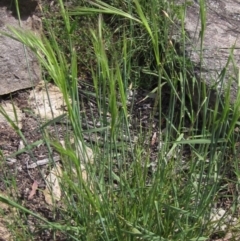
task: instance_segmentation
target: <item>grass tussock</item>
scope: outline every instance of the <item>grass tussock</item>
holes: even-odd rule
[[[238,98],[235,105],[230,106],[229,95],[227,91],[224,99],[217,95],[214,105],[209,102],[211,91],[202,83],[197,81],[192,73],[192,66],[185,53],[184,11],[186,6],[177,6],[174,1],[141,0],[127,1],[74,1],[70,7],[65,7],[64,2],[59,0],[57,6],[58,13],[53,16],[45,8],[43,14],[49,18],[43,18],[46,34],[40,38],[31,33],[10,27],[11,36],[23,43],[35,53],[42,65],[46,81],[52,81],[59,87],[66,103],[69,132],[65,133],[66,148],[55,139],[48,137],[46,123],[42,129],[44,141],[50,150],[54,148],[60,154],[64,171],[61,180],[61,189],[64,194],[60,204],[52,208],[53,220],[49,220],[26,208],[16,200],[1,196],[0,200],[18,210],[19,220],[21,215],[25,218],[29,215],[38,221],[38,231],[47,230],[55,237],[60,233],[67,240],[172,240],[210,240],[211,236],[220,230],[211,222],[211,211],[221,204],[221,199],[226,198],[228,186],[233,184],[238,191],[239,170],[237,154],[235,148],[238,138],[235,128],[239,123]],[[133,129],[136,102],[134,98],[129,102],[129,91],[143,89],[155,94],[153,101],[153,112],[149,114],[149,127],[143,129],[140,119]],[[88,142],[94,154],[94,163],[89,162],[86,157],[81,159],[70,143],[71,138],[84,142],[84,134],[97,133],[103,142]],[[97,112],[85,113],[79,95],[79,85],[91,84],[91,91],[85,92],[88,97],[94,97]],[[10,227],[17,240],[33,240],[37,234],[26,228],[23,221],[22,225]],[[155,156],[155,170],[150,171],[152,161],[151,156],[153,150],[150,137],[154,131],[152,125],[157,112],[157,128],[160,141]],[[237,198],[234,192],[231,197],[231,207],[227,209],[233,216],[238,211]],[[93,119],[98,118],[100,124],[86,130],[83,125],[89,118],[89,114]],[[204,1],[200,1],[202,31],[201,40],[204,36],[205,22]],[[91,82],[85,83],[80,70],[91,76]],[[178,40],[173,41],[173,29],[179,32]],[[84,163],[87,179],[83,176],[81,167]],[[168,92],[167,108],[164,99],[164,91]],[[81,151],[85,153],[87,146],[83,144]],[[22,137],[21,131],[14,127]],[[21,239],[18,230],[22,230]]]

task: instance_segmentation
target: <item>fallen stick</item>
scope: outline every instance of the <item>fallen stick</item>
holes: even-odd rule
[[[37,167],[38,166],[44,165],[52,161],[55,162],[56,162],[60,161],[60,157],[58,156],[56,156],[51,159],[48,158],[37,161],[29,165],[27,163],[27,169],[32,169]]]

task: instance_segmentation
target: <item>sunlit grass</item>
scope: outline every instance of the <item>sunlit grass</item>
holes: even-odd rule
[[[223,101],[217,94],[216,104],[212,107],[209,102],[210,92],[203,83],[199,83],[193,76],[186,56],[178,57],[168,38],[175,12],[170,10],[174,3],[154,0],[148,2],[135,0],[129,4],[126,12],[126,5],[114,0],[113,6],[101,1],[92,1],[68,11],[64,7],[63,2],[59,0],[60,9],[69,49],[68,56],[62,51],[58,33],[49,27],[47,37],[40,38],[31,33],[12,28],[9,37],[13,37],[27,46],[35,53],[49,77],[60,89],[63,94],[74,139],[83,141],[83,121],[89,117],[83,115],[78,94],[78,54],[76,48],[79,44],[88,44],[96,61],[90,66],[96,102],[102,125],[86,131],[100,133],[104,143],[90,145],[95,155],[94,164],[85,165],[90,183],[86,183],[80,171],[82,162],[69,144],[66,149],[55,140],[46,139],[47,144],[55,148],[61,155],[64,172],[62,179],[63,201],[63,208],[55,207],[55,212],[61,212],[62,221],[51,222],[22,206],[15,201],[2,197],[1,201],[13,206],[23,213],[31,215],[40,220],[43,228],[64,233],[71,240],[207,240],[214,231],[210,222],[211,210],[219,200],[220,191],[226,183],[226,174],[230,171],[239,175],[237,160],[234,155],[228,160],[228,155],[234,148],[237,140],[234,134],[234,129],[238,123],[239,115],[238,111],[239,97],[231,108],[227,91]],[[154,112],[159,112],[159,123],[164,119],[166,123],[165,129],[159,124],[159,134],[162,139],[157,155],[155,172],[149,173],[151,150],[150,142],[145,141],[151,134],[151,128],[147,131],[143,131],[139,121],[138,134],[133,134],[130,129],[132,112],[127,104],[129,87],[144,86],[144,79],[136,79],[144,74],[143,67],[147,68],[144,76],[154,77],[156,98]],[[75,28],[72,22],[72,17],[96,14],[96,26],[88,31],[90,43],[79,43],[72,38]],[[165,84],[170,88],[168,113],[163,112],[162,89]],[[200,6],[202,31],[200,37],[203,42],[206,16],[204,10],[205,2],[201,0]],[[120,20],[124,23],[122,29],[110,27],[104,18],[107,14],[114,21]],[[136,68],[136,54],[133,47],[143,52],[144,64]],[[182,34],[182,44],[184,49],[185,37],[184,32],[180,25],[179,30]],[[120,139],[124,134],[131,142],[126,142]],[[145,43],[147,38],[148,47],[135,44]],[[118,32],[118,39],[114,38],[114,31]],[[148,56],[144,48],[152,52]],[[151,55],[151,64],[146,66]],[[153,120],[149,116],[149,127]],[[138,138],[138,142],[133,142],[134,137]],[[234,163],[229,167],[230,159]],[[176,68],[176,61],[180,67]],[[184,156],[186,149],[188,153]]]

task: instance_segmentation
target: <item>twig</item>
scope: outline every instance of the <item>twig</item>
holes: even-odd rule
[[[52,161],[52,159],[55,163],[56,162],[60,160],[60,157],[58,156],[56,156],[51,159],[48,158],[37,161],[29,165],[27,163],[27,169],[32,169],[38,167],[36,166],[44,165]]]

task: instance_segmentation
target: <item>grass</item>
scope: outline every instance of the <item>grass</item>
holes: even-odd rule
[[[54,219],[50,221],[26,208],[14,198],[0,197],[1,201],[17,209],[19,217],[25,220],[29,214],[37,221],[39,230],[48,230],[55,241],[60,233],[68,240],[209,240],[212,235],[219,232],[210,219],[212,209],[218,205],[228,185],[233,184],[238,191],[239,170],[237,154],[235,148],[238,138],[233,129],[239,125],[239,97],[231,107],[229,90],[223,101],[218,95],[214,106],[209,101],[210,92],[203,83],[198,82],[191,73],[191,64],[184,54],[180,55],[170,39],[172,27],[178,28],[180,34],[179,39],[183,54],[186,38],[183,22],[184,18],[184,7],[177,7],[173,1],[142,0],[126,1],[115,0],[110,3],[98,1],[75,1],[75,8],[65,9],[63,1],[59,0],[59,14],[54,22],[45,18],[44,23],[48,35],[40,39],[31,33],[11,28],[12,36],[34,51],[43,67],[46,79],[54,82],[62,91],[67,107],[67,114],[74,139],[83,141],[83,122],[90,117],[82,114],[82,105],[78,95],[79,69],[85,69],[91,73],[93,90],[90,94],[95,97],[100,127],[96,126],[84,131],[99,134],[104,142],[90,143],[95,157],[94,166],[86,160],[80,159],[70,144],[65,149],[55,140],[48,137],[45,123],[43,134],[44,141],[50,150],[54,148],[60,153],[64,169],[61,184],[63,195],[62,206],[54,205],[52,211]],[[151,123],[154,119],[149,117],[149,129],[144,130],[139,120],[134,134],[130,126],[133,122],[134,102],[132,107],[128,105],[128,95],[130,87],[137,90],[140,86],[150,91],[154,89],[156,94],[153,113],[158,113],[159,123],[165,120],[166,124],[158,126],[162,141],[156,159],[156,171],[149,173],[152,148],[148,139],[152,134]],[[17,240],[34,240],[37,234],[28,229],[23,221],[21,225],[9,227]],[[206,19],[203,0],[200,5],[202,29],[200,37],[203,41]],[[169,91],[168,111],[164,111],[163,91],[166,86]],[[238,208],[236,196],[232,195],[231,213],[235,214]],[[85,164],[89,181],[85,180],[81,171],[81,164]],[[15,130],[24,138],[20,130],[14,125]],[[127,143],[123,139],[123,134],[131,141]],[[69,142],[70,129],[65,142]],[[132,141],[137,134],[138,142]],[[85,145],[81,151],[86,152]],[[90,24],[82,25],[90,20]],[[230,54],[229,61],[234,57]],[[81,41],[88,38],[88,42]],[[188,149],[188,156],[184,155]]]

